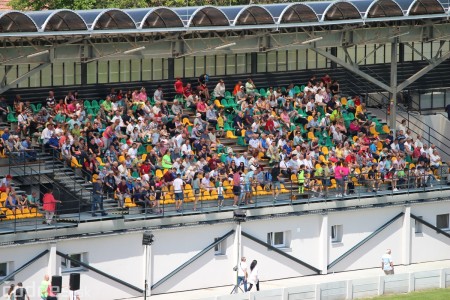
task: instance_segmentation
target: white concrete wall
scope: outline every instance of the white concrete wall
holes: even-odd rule
[[[375,230],[401,212],[412,213],[435,225],[436,215],[450,212],[449,202],[436,202],[412,204],[411,208],[399,206],[330,212],[326,214],[315,214],[300,216],[289,216],[248,221],[240,224],[243,231],[262,241],[267,241],[267,232],[290,231],[290,246],[282,251],[327,273],[379,267],[381,257],[387,248],[391,248],[395,264],[405,264],[450,259],[450,239],[423,226],[423,233],[419,235],[414,234],[414,221],[404,217],[400,218],[346,258],[327,271],[326,266],[368,236]],[[30,259],[46,249],[57,250],[66,254],[87,252],[89,265],[138,287],[143,288],[145,262],[142,232],[130,232],[116,235],[90,237],[68,240],[61,240],[56,243],[29,244],[0,247],[0,262],[13,261],[16,269]],[[169,229],[153,230],[154,242],[150,249],[150,257],[149,286],[153,285],[201,251],[220,237],[237,227],[234,222],[209,225],[185,226]],[[224,255],[217,256],[212,249],[151,292],[156,294],[213,287],[231,285],[235,282],[235,274],[232,269],[236,265],[237,253],[236,235],[230,235],[223,244],[225,249]],[[245,255],[249,264],[254,259],[258,260],[261,281],[315,274],[313,271],[243,236],[239,255]],[[139,293],[103,277],[91,271],[85,271],[81,273],[82,299],[108,300],[139,296]],[[61,273],[59,256],[47,255],[15,277],[14,282],[22,281],[28,286],[39,285],[45,273],[56,274]],[[331,243],[330,232],[331,225],[343,225],[343,238],[341,243]],[[69,275],[63,274],[63,290],[67,291]],[[66,293],[59,299],[65,299]]]

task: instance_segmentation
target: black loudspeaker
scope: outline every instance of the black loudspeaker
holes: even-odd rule
[[[56,294],[61,293],[62,287],[62,276],[52,276],[51,283],[52,288],[52,292]]]
[[[71,291],[75,291],[80,289],[80,273],[71,273],[70,276],[69,286]]]

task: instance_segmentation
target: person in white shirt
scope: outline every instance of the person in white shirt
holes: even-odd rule
[[[441,157],[439,155],[437,150],[434,150],[432,154],[430,156],[430,167],[433,168],[439,168],[441,161]]]
[[[414,144],[414,145],[415,148],[420,147],[418,148],[423,148],[423,146],[424,146],[420,135],[417,135],[417,138]]]
[[[249,141],[249,146],[250,150],[259,150],[263,151],[261,145],[260,141],[258,137],[258,134],[253,134],[252,138]]]
[[[382,256],[381,263],[381,267],[385,274],[388,275],[393,275],[394,273],[394,267],[391,254],[391,249],[387,249],[386,253]]]
[[[177,173],[177,177],[173,182],[174,193],[175,197],[175,201],[176,211],[179,212],[181,211],[181,207],[184,199],[183,192],[183,185],[184,183],[182,179],[181,178],[181,174],[179,173]]]
[[[186,156],[191,154],[192,149],[190,144],[190,140],[188,138],[182,146],[181,145],[181,150],[182,154]]]
[[[135,159],[137,157],[137,153],[138,149],[136,148],[138,148],[136,143],[133,143],[131,148],[128,149],[127,154],[132,158],[130,159]]]
[[[225,97],[225,85],[223,80],[221,78],[214,89],[214,93],[215,97],[220,99]]]
[[[248,281],[249,285],[248,291],[252,291],[251,290],[254,284],[256,286],[256,290],[259,291],[259,276],[258,272],[257,261],[255,260],[253,260],[250,266],[250,273],[248,277]]]
[[[240,262],[239,263],[236,267],[237,275],[237,287],[235,290],[236,294],[237,292],[237,288],[241,286],[240,285],[243,281],[244,288],[244,292],[247,292],[247,284],[248,272],[248,268],[246,262],[246,258],[244,257],[242,257]]]
[[[42,142],[44,145],[48,143],[48,142],[52,136],[54,132],[53,124],[51,124],[49,123],[46,128],[42,131],[41,136]]]

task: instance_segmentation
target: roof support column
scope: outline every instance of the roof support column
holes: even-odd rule
[[[391,92],[391,87],[384,83],[378,80],[362,71],[356,66],[348,63],[331,54],[324,50],[313,47],[307,48],[311,50],[312,50],[330,60],[361,77],[366,80],[378,86],[384,90],[388,92]]]
[[[22,75],[14,80],[10,82],[6,85],[1,87],[0,90],[0,94],[1,94],[10,89],[15,87],[18,84],[23,81],[28,79],[30,77],[46,67],[52,63],[49,62],[45,62],[47,63],[42,63],[36,67],[32,69],[28,72]]]
[[[398,57],[397,59],[398,49],[398,40],[397,36],[391,44],[391,60],[390,81],[391,91],[390,112],[389,125],[393,133],[394,138],[396,138],[396,120],[397,100],[397,93],[398,89],[397,84],[397,63]]]

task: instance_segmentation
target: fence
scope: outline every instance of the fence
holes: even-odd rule
[[[206,298],[201,300],[286,300],[329,299],[356,299],[370,297],[375,297],[380,295],[389,294],[406,293],[421,290],[436,288],[445,288],[450,287],[450,269],[441,269],[439,270],[423,271],[417,272],[384,276],[332,282],[314,284],[310,285],[293,287],[256,292],[244,293]]]

